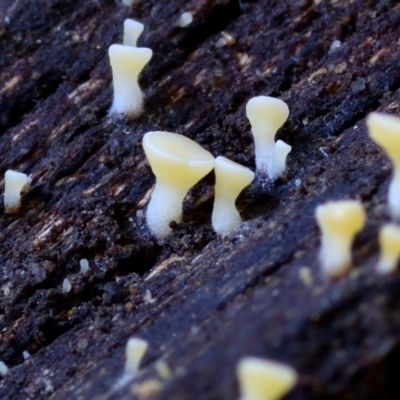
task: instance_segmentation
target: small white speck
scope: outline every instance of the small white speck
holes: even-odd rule
[[[188,12],[184,12],[180,17],[178,23],[179,26],[183,28],[189,25],[193,22],[193,16],[192,14]]]
[[[295,181],[295,185],[298,189],[299,188],[302,182],[301,179],[296,179]]]
[[[8,24],[10,23],[10,19],[7,15],[4,19],[4,21],[7,25]]]
[[[72,286],[71,285],[70,281],[68,279],[64,279],[63,281],[62,290],[65,293],[69,293],[71,289]]]
[[[136,211],[136,216],[138,219],[142,219],[144,218],[144,214],[143,210],[140,209]]]
[[[23,351],[23,352],[22,354],[25,361],[27,359],[30,358],[30,353],[27,351]]]
[[[4,362],[0,361],[0,373],[3,377],[4,376],[6,375],[8,371],[8,367],[6,366]]]
[[[358,125],[355,125],[353,128],[353,130],[356,130],[358,127]]]
[[[323,147],[320,147],[319,150],[323,156],[328,158],[329,157],[328,154]]]
[[[333,40],[332,45],[331,43],[330,50],[328,51],[333,51],[340,47],[341,47],[342,43],[340,40]]]
[[[86,273],[89,269],[89,263],[87,259],[81,259],[80,262],[80,272],[82,273]]]

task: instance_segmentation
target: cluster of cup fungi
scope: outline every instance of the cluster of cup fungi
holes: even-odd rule
[[[146,212],[146,222],[153,235],[159,239],[164,239],[171,233],[170,222],[180,222],[182,215],[182,203],[188,190],[214,169],[215,175],[215,199],[211,218],[213,229],[221,236],[229,236],[237,230],[242,220],[235,206],[235,200],[243,189],[253,181],[255,175],[253,171],[222,156],[214,157],[191,139],[175,133],[156,131],[146,133],[143,138],[143,149],[157,180]],[[328,201],[316,208],[316,219],[322,233],[319,260],[324,274],[330,278],[337,278],[347,273],[351,265],[351,247],[354,237],[364,227],[366,215],[361,202],[354,200]],[[114,93],[110,114],[132,118],[139,116],[143,109],[143,95],[138,83],[139,74],[152,57],[152,49],[136,47],[136,42],[144,27],[142,23],[129,19],[124,22],[124,33],[123,44],[112,44],[108,50],[112,72]],[[281,140],[275,141],[275,135],[290,115],[288,107],[282,100],[265,96],[258,96],[249,100],[246,106],[246,114],[250,122],[255,144],[256,173],[273,182],[285,171],[287,157],[292,147]],[[237,371],[242,400],[279,400],[297,383],[297,373],[290,367],[273,361],[252,357],[245,357],[238,362]],[[394,221],[400,219],[400,117],[373,112],[367,117],[367,125],[371,138],[386,151],[394,166],[393,177],[389,188],[388,201],[390,213]],[[381,252],[377,267],[378,273],[387,274],[395,271],[400,255],[400,226],[393,222],[382,226],[379,235]],[[21,192],[29,190],[30,176],[9,169],[5,174],[4,206],[7,213],[19,212]],[[147,342],[132,337],[127,343],[124,379],[127,383],[138,374],[140,362],[147,348]]]

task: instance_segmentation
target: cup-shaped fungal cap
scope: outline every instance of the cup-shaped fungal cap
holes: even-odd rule
[[[13,213],[17,212],[20,207],[21,192],[29,189],[30,182],[30,178],[26,174],[11,170],[7,170],[5,174],[5,181],[4,204],[7,213]]]
[[[220,235],[227,236],[233,233],[241,223],[241,219],[235,205],[235,200],[243,189],[253,181],[254,177],[254,173],[246,167],[220,156],[215,159],[215,174],[216,178],[215,185],[215,197],[212,215],[212,225],[214,230]]]
[[[279,139],[275,144],[273,151],[273,155],[271,165],[271,179],[276,180],[279,176],[283,174],[286,168],[286,159],[292,148],[292,147],[283,141]]]
[[[381,252],[377,266],[377,271],[382,274],[389,274],[395,271],[397,266],[400,255],[400,226],[395,224],[387,224],[381,228],[379,234],[379,240]]]
[[[400,117],[374,112],[369,114],[366,121],[370,136],[379,146],[381,146],[393,163],[394,171],[392,179],[389,188],[388,199],[389,207],[392,217],[400,220]]]
[[[125,19],[124,24],[123,45],[136,47],[137,45],[137,41],[144,29],[144,25],[141,23],[132,19]]]
[[[130,338],[126,345],[126,353],[125,370],[125,374],[133,375],[137,373],[139,369],[140,363],[148,347],[147,341],[137,338]]]
[[[147,48],[141,48],[114,44],[109,47],[109,55],[113,78],[114,98],[111,113],[124,114],[130,117],[134,117],[140,114],[142,110],[143,100],[143,95],[138,84],[138,76],[144,67],[150,60],[152,56],[152,50]]]
[[[241,394],[240,400],[279,400],[284,396],[296,385],[298,378],[296,371],[292,368],[286,365],[279,363],[254,357],[245,357],[238,362],[237,371]]]
[[[144,150],[153,172],[156,177],[156,184],[149,204],[147,210],[146,217],[149,228],[156,237],[161,238],[168,236],[171,232],[169,225],[171,221],[180,221],[182,213],[182,203],[185,196],[189,189],[212,170],[214,166],[214,157],[199,145],[190,139],[181,135],[173,133],[158,131],[146,133],[143,138],[143,144]]]
[[[345,274],[351,266],[351,245],[355,236],[364,226],[366,217],[364,209],[362,205],[359,201],[347,200],[341,201],[331,201],[317,207],[316,212],[316,218],[322,233],[320,256],[320,260],[324,273],[330,277],[339,277]]]
[[[251,125],[253,135],[255,144],[255,155],[257,172],[267,173],[270,179],[274,179],[275,169],[273,162],[274,139],[277,132],[287,119],[289,114],[289,110],[287,104],[281,100],[275,98],[264,96],[258,96],[249,100],[246,106],[246,113]]]

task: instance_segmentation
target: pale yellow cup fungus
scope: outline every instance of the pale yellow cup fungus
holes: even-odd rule
[[[239,164],[229,160],[219,155],[215,160],[215,174],[216,178],[215,185],[215,197],[212,215],[212,225],[215,232],[222,236],[227,236],[231,234],[235,231],[242,221],[240,215],[235,206],[235,200],[243,189],[253,181],[254,177],[254,173],[247,168]]]
[[[378,273],[384,274],[388,274],[392,273],[396,270],[398,262],[400,255],[400,226],[395,224],[387,224],[381,228],[379,234],[379,240],[381,251],[379,260],[376,268]]]
[[[126,345],[126,357],[124,373],[127,375],[134,375],[138,372],[141,361],[148,347],[148,343],[144,340],[139,338],[133,338],[135,337],[129,339]]]
[[[355,236],[364,226],[366,217],[364,209],[362,205],[359,201],[351,200],[344,200],[342,201],[331,201],[317,207],[316,212],[316,218],[322,233],[321,245],[319,258],[324,274],[332,278],[339,277],[347,273],[351,265],[351,246]]]
[[[7,213],[16,213],[19,209],[21,205],[21,192],[29,190],[31,180],[26,174],[19,172],[11,170],[7,170],[5,174],[5,180],[4,203],[5,209]]]
[[[257,172],[266,173],[270,179],[275,180],[284,172],[286,162],[286,158],[291,149],[289,145],[283,146],[283,141],[277,146],[274,139],[277,132],[285,122],[289,115],[289,109],[286,103],[279,99],[266,96],[258,96],[250,99],[246,106],[246,113],[251,125],[253,135],[255,144],[255,155]]]
[[[150,60],[152,56],[152,50],[148,48],[139,48],[130,46],[126,46],[118,44],[112,44],[109,49],[109,55],[113,78],[114,97],[112,106],[110,112],[112,114],[121,114],[132,118],[141,114],[143,106],[143,95],[138,83],[138,77],[143,68]]]
[[[240,388],[241,395],[240,400],[279,400],[289,392],[295,385],[298,379],[298,375],[294,369],[286,365],[276,362],[254,357],[245,357],[239,361],[237,368],[237,372]]]
[[[125,19],[124,24],[123,45],[135,47],[137,46],[137,41],[144,29],[144,25],[141,23],[132,19]]]
[[[157,131],[146,133],[143,138],[143,146],[144,150],[153,172],[156,177],[156,184],[150,201],[147,209],[146,218],[147,224],[152,233],[158,238],[163,238],[169,235],[171,231],[169,224],[173,221],[180,222],[182,215],[182,206],[183,200],[189,189],[212,170],[214,166],[214,157],[207,151],[190,139],[181,135],[168,132]]]
[[[389,187],[388,200],[389,208],[392,216],[397,219],[400,219],[400,118],[395,116],[374,112],[368,115],[366,122],[371,138],[385,151],[392,162],[394,170],[392,179]]]

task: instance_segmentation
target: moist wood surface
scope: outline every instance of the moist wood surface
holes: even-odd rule
[[[388,159],[368,138],[364,118],[372,110],[400,113],[400,7],[395,0],[312,1],[178,0],[167,2],[146,0],[129,9],[119,1],[1,0],[0,13],[0,177],[9,168],[32,174],[32,188],[23,198],[20,213],[10,217],[0,208],[0,358],[10,369],[0,381],[0,399],[238,399],[235,365],[243,355],[256,355],[288,363],[299,371],[300,381],[287,399],[399,399],[398,375],[400,367],[400,274],[380,278],[374,271],[378,254],[377,231],[387,221],[386,198],[391,169]],[[164,242],[157,242],[148,231],[143,216],[154,182],[140,143],[144,133],[151,130],[168,130],[190,136],[215,156],[222,155],[254,169],[254,150],[249,124],[245,116],[245,104],[253,95],[279,96],[290,105],[290,118],[278,135],[292,146],[286,175],[273,185],[257,180],[239,197],[238,205],[245,221],[237,234],[223,241],[212,232],[210,221],[213,198],[213,177],[212,173],[191,190],[184,204],[184,221],[174,226],[174,234]],[[368,222],[354,243],[354,267],[350,274],[336,282],[322,279],[317,262],[319,235],[314,218],[314,207],[328,199],[359,198],[367,208]],[[122,42],[122,22],[130,16],[146,24],[138,45],[152,48],[154,56],[139,78],[146,97],[144,114],[135,120],[112,120],[107,116],[112,100],[111,76],[107,53],[109,45]],[[133,334],[149,341],[140,376],[122,387],[118,383],[123,371],[125,342]],[[184,11],[191,11],[195,19],[189,27],[179,29],[177,22]],[[90,270],[81,274],[79,264],[81,258],[88,259]],[[224,31],[234,38],[223,47],[219,46]],[[310,269],[312,281],[300,279],[304,266]],[[61,289],[65,278],[73,285],[69,294]],[[330,49],[335,39],[342,43],[337,49]],[[28,351],[31,357],[24,361],[23,352]]]

